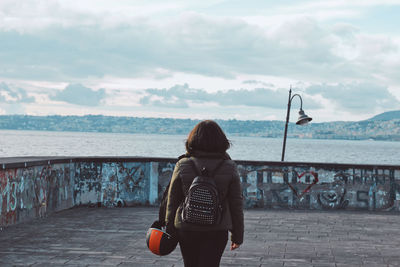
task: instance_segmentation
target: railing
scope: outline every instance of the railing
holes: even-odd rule
[[[166,158],[118,157],[66,158],[48,157],[50,158],[31,157],[29,158],[0,158],[0,227],[39,217],[45,216],[50,213],[80,205],[115,207],[138,205],[157,205],[174,169],[176,159]],[[281,162],[237,161],[241,179],[246,208],[262,208],[307,209],[393,211],[400,212],[400,166],[384,165],[369,165]]]

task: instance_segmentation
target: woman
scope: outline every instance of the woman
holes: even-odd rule
[[[185,144],[187,153],[183,156],[181,156],[175,167],[172,177],[167,199],[166,220],[167,232],[177,237],[180,245],[185,267],[198,267],[202,266],[206,267],[219,266],[220,261],[228,239],[228,229],[231,233],[231,250],[237,249],[242,244],[243,240],[244,225],[243,220],[243,201],[242,192],[239,175],[235,164],[230,158],[226,151],[230,147],[230,143],[223,131],[216,122],[209,120],[205,120],[196,125],[190,133]],[[187,222],[182,219],[182,204],[196,175],[196,171],[193,166],[201,166],[210,171],[217,169],[213,177],[217,186],[219,198],[222,205],[222,210],[219,222],[213,225],[202,225]],[[191,161],[195,161],[194,165]]]

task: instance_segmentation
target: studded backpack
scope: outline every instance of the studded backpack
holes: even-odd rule
[[[214,225],[220,222],[222,211],[222,207],[218,190],[214,177],[216,173],[223,163],[224,159],[219,162],[214,170],[210,174],[205,167],[199,168],[194,160],[190,160],[191,163],[196,175],[189,188],[188,193],[184,201],[181,215],[184,222],[202,225]]]

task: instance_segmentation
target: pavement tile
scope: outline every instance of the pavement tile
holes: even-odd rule
[[[315,264],[322,264],[331,263],[335,263],[335,261],[334,257],[319,257],[321,258],[316,258],[311,260],[312,263]]]
[[[304,263],[288,262],[284,262],[284,266],[283,264],[284,267],[288,266],[289,267],[289,266],[292,267],[312,267],[314,266],[310,263]]]
[[[273,262],[271,263],[264,263],[259,266],[262,267],[282,267],[283,265],[283,261],[282,263],[278,262]]]
[[[89,265],[87,264],[70,264],[68,263],[60,265],[62,264],[56,264],[44,265],[43,263],[39,263],[37,266],[39,267],[40,265],[40,267],[45,266],[54,267],[52,266],[57,267],[86,267]]]
[[[314,264],[313,262],[312,266],[315,267],[336,267],[336,264],[334,263],[316,263]]]
[[[336,263],[336,267],[353,267],[362,266],[361,264],[349,263]]]
[[[115,266],[122,267],[140,267],[151,266],[149,265],[144,265],[143,263],[133,262],[125,262],[121,263]],[[150,265],[153,266],[155,265]]]

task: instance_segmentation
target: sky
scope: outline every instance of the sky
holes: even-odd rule
[[[316,122],[364,120],[382,112],[400,109],[400,0],[326,0],[322,1],[218,0],[131,1],[87,0],[76,1],[56,0],[0,0],[0,114],[57,115],[77,115],[96,114],[119,116],[207,119],[266,120],[285,120],[289,90],[301,96],[304,110]],[[300,97],[292,98],[290,121],[295,121],[301,104]]]

